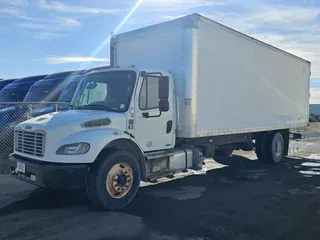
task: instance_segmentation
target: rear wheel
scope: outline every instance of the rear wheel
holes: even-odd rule
[[[118,151],[110,154],[92,171],[94,177],[90,178],[92,180],[87,182],[89,188],[88,193],[90,200],[96,205],[101,206],[107,210],[113,210],[122,209],[130,203],[134,197],[140,185],[140,181],[141,177],[139,164],[135,156],[128,152],[124,151]],[[90,177],[88,177],[89,181]]]
[[[264,134],[259,136],[256,140],[255,146],[255,150],[257,157],[261,162],[266,163],[266,158],[264,149],[266,144],[267,136],[268,133],[266,133]]]
[[[286,150],[286,145],[289,143],[286,143],[283,134],[280,132],[271,132],[263,134],[263,136],[258,138],[257,141],[256,148],[256,152],[258,159],[264,163],[278,163],[284,158]]]

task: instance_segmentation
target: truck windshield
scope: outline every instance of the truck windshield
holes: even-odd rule
[[[70,82],[67,85],[63,90],[58,100],[58,102],[66,102],[70,103],[72,99],[78,85],[80,81],[81,77],[82,76],[77,76]]]
[[[61,93],[62,86],[62,82],[59,78],[54,80],[42,80],[33,85],[29,91],[24,99],[24,102],[56,102]]]
[[[87,75],[83,77],[78,88],[77,89],[75,95],[72,100],[71,107],[78,109],[91,109],[112,111],[119,112],[124,112],[128,109],[130,102],[136,79],[136,73],[133,71],[113,71],[111,72],[98,72]]]

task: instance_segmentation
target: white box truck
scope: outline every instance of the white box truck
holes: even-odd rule
[[[56,112],[31,119],[15,126],[14,153],[10,155],[10,173],[16,178],[47,188],[68,188],[85,187],[91,201],[98,206],[111,210],[124,208],[134,197],[140,185],[140,181],[149,181],[189,169],[201,170],[204,158],[215,156],[217,152],[226,152],[234,149],[255,150],[259,159],[265,163],[278,163],[288,152],[289,137],[290,129],[307,126],[309,110],[309,94],[310,62],[269,45],[196,14],[192,14],[181,18],[114,36],[111,41],[111,69],[89,73],[82,78],[68,111]]]

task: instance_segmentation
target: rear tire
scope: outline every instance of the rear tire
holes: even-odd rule
[[[88,186],[88,194],[90,199],[95,205],[100,206],[107,210],[115,210],[122,209],[130,203],[134,197],[140,185],[141,176],[139,163],[134,155],[126,151],[117,151],[112,153],[111,153],[93,169],[91,177],[89,173],[87,184]]]
[[[287,143],[285,141],[283,134],[280,132],[269,132],[264,134],[263,135],[263,136],[258,138],[257,141],[256,150],[256,154],[259,160],[264,163],[271,164],[279,163],[284,157],[285,155]]]
[[[264,149],[266,144],[267,136],[268,133],[266,133],[264,134],[259,136],[256,140],[255,146],[255,150],[257,157],[261,162],[266,163],[267,163],[267,162]]]

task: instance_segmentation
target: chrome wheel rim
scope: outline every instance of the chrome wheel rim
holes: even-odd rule
[[[114,198],[121,198],[125,196],[130,190],[132,186],[133,179],[133,175],[131,167],[128,164],[124,163],[118,163],[113,166],[110,170],[107,175],[106,182],[106,188],[110,196]]]

